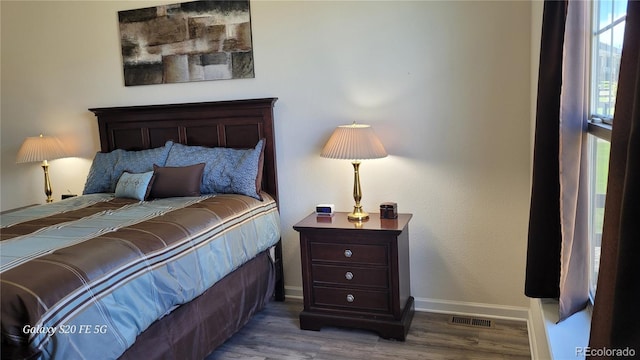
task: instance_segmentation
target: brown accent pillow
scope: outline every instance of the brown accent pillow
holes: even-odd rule
[[[154,171],[154,181],[151,189],[150,198],[184,197],[187,196],[200,196],[200,186],[205,165],[205,162],[193,165],[181,167],[160,167],[155,164],[153,165]]]

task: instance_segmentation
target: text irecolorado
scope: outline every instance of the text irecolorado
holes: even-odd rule
[[[624,348],[602,348],[580,347],[576,347],[576,356],[582,356],[605,357],[635,357],[636,353],[636,350],[628,347]]]

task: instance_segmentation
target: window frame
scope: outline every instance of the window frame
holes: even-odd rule
[[[612,124],[607,123],[603,122],[597,122],[592,119],[588,123],[587,129],[587,133],[588,133],[601,139],[606,141],[611,142]]]
[[[588,217],[587,230],[589,255],[587,275],[588,289],[589,296],[592,306],[595,300],[597,284],[598,279],[593,277],[595,266],[595,247],[594,243],[595,239],[591,236],[595,234],[593,228],[594,220],[594,212],[597,208],[592,205],[598,200],[593,197],[599,194],[593,191],[597,185],[595,184],[596,175],[594,174],[597,163],[596,148],[598,139],[606,141],[610,143],[612,126],[608,124],[588,122],[587,134],[594,137],[590,139],[587,135],[587,140],[585,145],[588,149],[587,161],[588,171],[587,179],[588,185]],[[605,205],[606,203],[606,190],[605,192]]]
[[[589,219],[588,224],[589,268],[587,276],[589,293],[592,305],[595,297],[597,282],[597,278],[593,279],[593,274],[595,266],[594,256],[595,247],[593,242],[592,233],[594,204],[595,186],[593,183],[595,179],[594,170],[597,163],[597,159],[594,155],[596,151],[594,147],[598,138],[610,143],[613,124],[613,118],[602,114],[597,114],[595,102],[598,95],[593,90],[594,84],[597,68],[597,55],[593,50],[593,46],[598,46],[599,35],[611,30],[613,38],[613,31],[616,26],[626,21],[626,14],[618,18],[612,18],[615,16],[614,3],[612,0],[612,14],[611,23],[601,28],[597,28],[600,24],[598,18],[599,17],[598,8],[600,0],[592,1],[591,12],[590,34],[589,45],[589,67],[588,82],[589,86],[588,93],[586,97],[589,107],[590,118],[588,122],[586,132],[596,138],[591,139],[588,135],[585,146],[589,147],[588,157],[587,157],[589,193],[588,209]]]
[[[594,0],[591,4],[591,15],[589,33],[590,31],[589,68],[589,93],[587,97],[591,115],[590,122],[597,123],[604,123],[612,126],[613,120],[612,116],[597,113],[594,108],[595,99],[600,94],[595,94],[592,88],[595,73],[598,71],[598,56],[593,52],[593,47],[600,35],[604,34],[608,31],[611,31],[611,47],[613,48],[614,29],[623,22],[626,22],[626,10],[624,15],[614,19],[615,13],[615,0],[609,0],[611,3],[611,22],[600,28],[599,15],[599,5],[603,0]],[[616,83],[616,94],[617,92],[617,81]],[[619,76],[619,66],[618,68],[618,78]]]

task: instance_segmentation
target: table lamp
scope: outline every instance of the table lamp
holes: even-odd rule
[[[48,160],[52,160],[68,156],[61,143],[56,137],[44,136],[41,134],[37,137],[27,137],[24,141],[19,150],[16,159],[16,163],[22,163],[43,161],[41,165],[44,171],[44,189],[47,197],[46,202],[49,203],[53,201],[52,196],[52,190],[49,177],[48,166],[49,168]]]
[[[359,174],[360,160],[373,159],[386,157],[387,154],[382,144],[369,125],[358,124],[354,124],[338,126],[333,133],[325,145],[321,152],[321,156],[327,158],[352,160],[354,171],[354,188],[353,193],[355,204],[353,212],[347,215],[349,220],[360,221],[368,219],[369,215],[363,209],[360,203],[362,197]]]

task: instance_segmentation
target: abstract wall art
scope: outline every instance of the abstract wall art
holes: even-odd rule
[[[249,0],[235,0],[233,1],[197,1],[122,11],[118,12],[125,86],[231,79],[254,78],[254,69]]]

